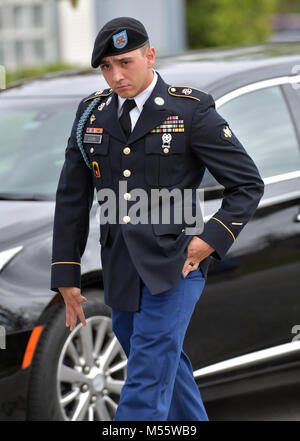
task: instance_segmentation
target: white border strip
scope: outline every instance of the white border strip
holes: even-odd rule
[[[266,178],[263,179],[265,184],[267,184],[279,182],[286,180],[292,179],[300,177],[300,170],[295,171],[274,176]]]
[[[218,374],[224,373],[234,369],[253,366],[260,362],[265,361],[278,357],[282,355],[288,354],[299,351],[300,353],[300,341],[295,341],[255,352],[240,356],[217,363],[208,366],[194,371],[194,379],[201,378],[207,375]]]
[[[220,98],[216,100],[216,108],[217,108],[231,100],[237,97],[250,92],[261,89],[278,85],[289,84],[295,84],[300,83],[300,75],[295,75],[293,76],[287,76],[279,77],[271,79],[259,81],[239,88],[233,91],[226,94]]]

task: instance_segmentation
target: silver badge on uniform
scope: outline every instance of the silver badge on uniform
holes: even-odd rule
[[[161,147],[162,147],[163,151],[165,154],[169,152],[171,140],[172,140],[172,135],[169,133],[164,133],[162,136],[162,143],[163,143]]]

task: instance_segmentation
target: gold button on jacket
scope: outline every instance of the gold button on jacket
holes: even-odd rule
[[[131,171],[129,170],[125,170],[124,169],[123,174],[125,177],[129,177],[131,175]]]
[[[129,216],[125,216],[124,215],[123,220],[125,223],[129,223],[130,221],[130,217]]]

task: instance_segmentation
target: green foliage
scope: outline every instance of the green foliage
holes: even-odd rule
[[[47,73],[63,71],[72,69],[76,67],[75,65],[66,64],[62,63],[57,63],[51,64],[45,66],[35,67],[21,67],[16,70],[12,71],[7,70],[6,75],[6,84],[8,84],[16,81],[43,75]]]
[[[253,44],[263,42],[267,39],[271,32],[270,18],[272,14],[276,13],[279,0],[187,0],[187,17],[189,46],[192,48]]]
[[[300,13],[300,4],[299,0],[279,0],[278,11],[278,13],[286,14],[289,13]]]

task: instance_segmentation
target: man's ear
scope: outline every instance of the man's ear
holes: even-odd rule
[[[148,67],[150,67],[152,68],[155,62],[155,53],[156,55],[154,47],[149,47],[148,49],[147,47],[147,51],[146,55],[148,62]]]

